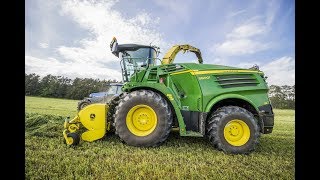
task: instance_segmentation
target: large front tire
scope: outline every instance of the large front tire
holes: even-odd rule
[[[120,97],[119,96],[115,96],[117,97],[112,98],[109,103],[108,102],[109,108],[107,114],[107,122],[110,122],[110,128],[109,132],[110,132],[114,133],[115,131],[115,126],[114,121],[116,108],[118,105]]]
[[[235,106],[226,106],[220,108],[210,115],[208,120],[207,127],[207,136],[212,145],[217,148],[227,153],[238,154],[247,154],[253,151],[257,145],[259,136],[260,136],[259,127],[252,113],[243,108]]]
[[[116,134],[118,134],[121,140],[122,140],[129,145],[134,146],[153,147],[158,146],[164,142],[167,138],[171,130],[172,122],[172,113],[169,105],[166,100],[157,93],[149,90],[138,90],[130,93],[120,100],[119,104],[116,109],[115,122]]]

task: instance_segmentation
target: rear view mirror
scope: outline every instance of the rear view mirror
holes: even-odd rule
[[[112,53],[113,54],[118,57],[119,57],[118,45],[117,40],[114,36],[110,44],[110,48]]]

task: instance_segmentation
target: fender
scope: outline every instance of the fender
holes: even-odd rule
[[[205,112],[210,112],[211,108],[218,102],[225,99],[236,98],[234,99],[239,99],[243,100],[247,102],[253,106],[258,113],[260,111],[255,107],[257,107],[251,100],[241,95],[237,94],[223,94],[221,95],[220,95],[210,100],[205,109]]]

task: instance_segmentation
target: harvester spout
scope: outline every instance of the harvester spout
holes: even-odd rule
[[[186,45],[176,45],[170,48],[165,55],[162,60],[162,64],[169,64],[173,63],[174,60],[178,52],[180,52],[182,50],[184,54],[187,51],[194,52],[198,59],[198,61],[201,65],[203,62],[203,61],[200,49],[194,47],[188,44],[184,44]]]

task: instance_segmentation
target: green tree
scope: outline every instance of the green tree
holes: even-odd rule
[[[58,86],[57,77],[50,74],[48,75],[47,75],[41,79],[40,85],[41,89],[40,96],[49,97],[55,97],[57,89],[59,88],[57,88]]]
[[[54,76],[49,74],[42,78],[40,76],[33,73],[34,74],[25,74],[25,95],[29,95],[60,98],[75,99],[80,100],[87,96],[91,93],[96,92],[107,91],[108,87],[107,85],[113,82],[118,82],[115,80],[103,80],[88,78],[76,78],[73,80],[69,78],[62,76]]]
[[[295,84],[294,86],[290,86],[286,85],[282,86],[271,85],[269,89],[269,94],[270,100],[274,108],[287,109],[295,109]]]
[[[25,94],[27,95],[38,96],[40,91],[40,76],[35,74],[36,73],[31,73],[33,74],[25,74]]]

